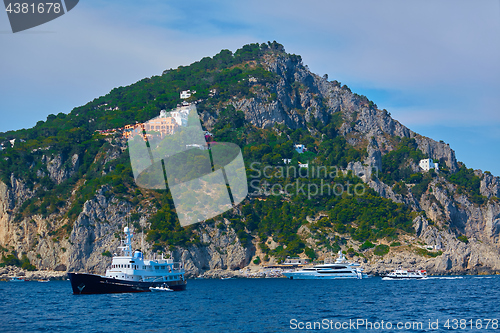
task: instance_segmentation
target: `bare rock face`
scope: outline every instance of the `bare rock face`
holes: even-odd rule
[[[0,180],[0,214],[4,214],[9,210],[10,210],[14,208],[14,202],[12,194],[8,186],[2,182]]]
[[[122,231],[122,227],[126,225],[125,216],[130,210],[130,204],[118,200],[114,197],[107,199],[105,195],[108,188],[104,187],[99,190],[94,199],[85,202],[83,210],[79,215],[74,224],[70,237],[70,241],[73,245],[68,253],[67,266],[69,271],[81,271],[94,272],[103,274],[111,262],[111,258],[102,254],[107,251],[111,253],[115,251],[119,245],[119,238],[115,237],[115,233]],[[139,241],[135,238],[135,242]]]
[[[193,246],[186,249],[175,249],[173,257],[183,262],[188,276],[198,276],[209,270],[223,270],[221,271],[229,270],[233,271],[245,267],[249,264],[255,250],[250,247],[244,247],[241,243],[233,229],[228,228],[223,231],[218,228],[209,226],[205,224],[201,232],[201,242],[208,245],[204,246]],[[230,222],[226,220],[228,226]]]
[[[481,195],[485,196],[488,198],[490,198],[494,196],[498,198],[499,196],[500,198],[500,177],[495,177],[493,176],[489,173],[485,172],[484,175],[481,171],[479,175],[484,177],[481,179],[480,190]]]
[[[26,186],[24,182],[11,175],[10,182],[10,186],[0,181],[0,245],[5,244],[14,243],[23,239],[21,232],[18,231],[20,226],[13,225],[12,222],[14,209],[33,196],[33,191]],[[16,240],[13,243],[12,240]]]
[[[80,160],[79,156],[75,153],[67,162],[63,162],[61,155],[60,154],[55,156],[51,159],[47,158],[46,168],[49,173],[49,177],[57,184],[59,184],[71,177],[77,170],[79,166]]]

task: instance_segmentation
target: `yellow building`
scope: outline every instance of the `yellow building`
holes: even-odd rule
[[[162,136],[165,135],[169,134],[173,134],[175,131],[179,126],[176,121],[173,117],[167,117],[163,118],[160,117],[152,119],[151,120],[145,123],[144,124],[145,131],[150,132],[160,132]]]
[[[172,117],[160,117],[149,120],[147,123],[140,123],[132,125],[125,125],[123,135],[127,139],[136,135],[141,135],[146,141],[146,137],[151,136],[155,134],[162,136],[169,135],[173,134],[179,126],[175,119]],[[144,134],[145,131],[148,134]]]

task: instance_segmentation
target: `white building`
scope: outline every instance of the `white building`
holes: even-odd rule
[[[308,168],[308,163],[304,164],[303,164],[299,162],[298,164],[299,168]]]
[[[292,159],[288,159],[287,158],[283,159],[282,159],[284,163],[284,164],[288,164],[291,163]]]
[[[296,151],[300,154],[301,154],[306,151],[307,151],[307,149],[304,145],[300,144],[295,144],[294,147]]]
[[[182,91],[180,94],[180,98],[182,99],[186,99],[190,97],[191,97],[191,95],[196,93],[196,91],[195,91],[185,90],[187,91]]]
[[[421,161],[420,159],[419,165],[424,171],[428,171],[431,169],[435,169],[435,171],[439,171],[438,163],[434,163],[432,159],[422,159]]]

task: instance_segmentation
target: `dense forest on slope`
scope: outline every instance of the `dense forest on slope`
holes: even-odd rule
[[[242,147],[249,185],[249,196],[239,207],[208,221],[222,230],[227,227],[220,221],[226,217],[244,245],[258,238],[262,251],[279,259],[304,252],[313,259],[316,255],[297,232],[301,226],[307,225],[315,238],[318,248],[337,249],[344,240],[340,237],[329,238],[324,235],[335,233],[365,244],[381,239],[394,240],[400,234],[413,234],[412,221],[418,214],[411,207],[382,197],[351,172],[343,172],[351,162],[363,163],[367,155],[367,143],[351,144],[348,137],[340,132],[346,120],[355,125],[355,121],[343,119],[339,111],[322,120],[312,117],[302,126],[292,128],[277,123],[271,128],[260,128],[246,121],[244,113],[233,106],[231,100],[263,98],[269,103],[277,102],[278,97],[272,88],[281,78],[263,66],[263,56],[285,57],[302,68],[301,56],[286,54],[281,44],[270,43],[246,45],[235,52],[224,50],[211,58],[207,57],[188,66],[165,70],[162,75],[144,79],[130,86],[115,88],[111,92],[65,114],[51,115],[31,129],[0,133],[0,142],[6,148],[0,152],[0,180],[10,186],[15,179],[24,181],[32,194],[14,213],[16,222],[38,215],[48,219],[65,219],[66,223],[56,228],[47,224],[55,241],[68,236],[86,201],[91,199],[99,189],[105,188],[105,194],[131,203],[132,222],[137,224],[143,213],[150,212],[148,238],[156,250],[170,249],[176,246],[202,246],[199,234],[200,224],[184,228],[179,224],[169,192],[139,189],[135,184],[125,142],[120,133],[106,137],[95,131],[119,128],[156,117],[161,110],[170,110],[180,103],[179,92],[190,89],[197,92],[187,101],[197,102],[198,113],[207,113],[213,121],[203,125],[212,132],[216,141],[231,142]],[[419,160],[428,157],[418,148],[414,139],[395,137],[395,147],[382,157],[382,170],[378,178],[393,188],[396,193],[406,195],[410,190],[418,200],[437,174],[417,172],[413,167]],[[443,167],[443,175],[478,204],[486,200],[479,192],[480,178],[463,165],[455,175]],[[285,73],[285,91],[297,97],[308,88]],[[377,106],[364,96],[354,95],[358,102],[373,111]],[[305,144],[307,152],[300,154],[293,148],[296,143]],[[270,237],[281,245],[271,250],[265,242]],[[330,191],[336,187],[343,192],[334,195]],[[55,178],[53,170],[56,166],[61,173]],[[299,163],[308,163],[308,168],[300,168]],[[284,164],[283,159],[291,159],[290,164]],[[11,262],[13,257],[3,257]],[[305,113],[300,107],[296,112]],[[9,142],[16,139],[13,147]]]

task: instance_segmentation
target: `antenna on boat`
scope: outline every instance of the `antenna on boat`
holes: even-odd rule
[[[144,228],[142,224],[140,223],[141,219],[139,219],[139,223],[141,227],[141,251],[145,250],[144,249],[144,234],[143,230]]]

